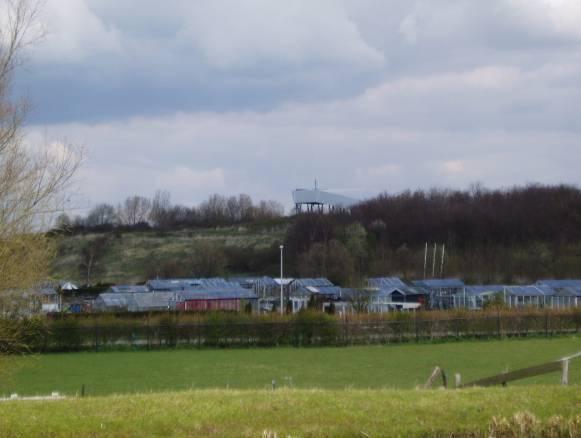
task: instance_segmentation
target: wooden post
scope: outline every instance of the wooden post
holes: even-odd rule
[[[562,385],[568,385],[569,371],[569,361],[570,360],[566,359],[562,361],[562,376],[561,381]]]
[[[461,386],[461,375],[460,373],[456,373],[455,376],[455,387],[457,388]]]
[[[424,388],[431,388],[433,384],[437,378],[441,373],[441,369],[439,367],[435,367],[433,371],[426,382],[424,386]]]
[[[438,367],[435,367],[433,371],[424,386],[425,389],[431,388],[436,380],[440,377],[442,378],[442,384],[444,388],[447,388],[447,379],[446,374],[444,370]]]

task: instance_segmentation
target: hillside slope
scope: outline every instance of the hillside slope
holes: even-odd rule
[[[95,234],[62,235],[55,237],[58,249],[58,254],[53,267],[52,274],[53,279],[64,279],[82,283],[86,281],[86,269],[79,267],[83,262],[83,249],[96,239],[103,238],[107,239],[106,248],[95,267],[92,283],[99,282],[119,283],[144,281],[151,266],[162,261],[183,259],[192,255],[200,245],[206,244],[226,251],[239,250],[264,251],[283,240],[287,225],[282,221],[274,224],[204,229],[189,229],[174,231],[161,231],[155,230],[123,232],[117,231]],[[232,271],[226,266],[227,273],[236,274],[241,272]]]

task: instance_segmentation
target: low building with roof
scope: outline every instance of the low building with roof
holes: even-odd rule
[[[535,284],[551,287],[556,292],[552,299],[552,307],[556,308],[575,307],[581,306],[581,280],[573,279],[564,279],[560,280],[550,279],[540,280]]]
[[[99,295],[93,303],[93,310],[104,312],[143,312],[160,311],[175,310],[178,299],[177,293],[171,292],[152,292],[126,293],[120,292],[110,293],[106,292]]]
[[[505,286],[503,290],[504,301],[509,308],[526,307],[551,307],[553,302],[553,298],[555,295],[555,290],[547,285],[543,285],[535,284],[536,285],[514,286]]]
[[[121,285],[115,285],[110,287],[105,293],[148,293],[152,291],[145,285],[127,285],[123,284]]]
[[[427,295],[428,299],[428,307],[432,309],[448,309],[458,307],[463,297],[465,284],[460,279],[454,278],[448,278],[444,279],[426,279],[413,281],[412,285]]]
[[[232,277],[227,280],[236,283],[244,288],[252,290],[261,299],[274,296],[280,293],[280,280],[275,280],[274,278],[266,276],[260,277]]]
[[[457,303],[462,307],[473,310],[482,309],[487,301],[492,300],[496,295],[503,294],[505,286],[503,285],[466,285],[462,296],[457,299]]]
[[[314,299],[321,303],[323,308],[335,302],[341,301],[342,295],[342,288],[335,285],[326,278],[321,277],[317,278],[298,278],[294,279],[288,283],[288,298],[293,314],[308,307],[310,301]]]
[[[306,189],[300,188],[296,189],[292,192],[292,196],[295,206],[295,210],[297,213],[306,212],[317,212],[322,213],[326,211],[348,210],[359,202],[358,200],[347,196],[331,192],[327,190],[320,190],[316,184],[315,185],[314,189]]]
[[[215,310],[232,311],[240,311],[249,310],[253,312],[257,310],[257,304],[258,298],[252,290],[246,289],[239,286],[237,287],[190,289],[177,292],[177,301],[176,310],[183,311],[211,311]]]
[[[375,298],[380,303],[386,304],[395,302],[400,303],[410,302],[415,303],[425,304],[427,296],[425,291],[407,284],[398,277],[376,277],[367,279],[367,285],[369,289],[377,292]]]
[[[215,277],[211,278],[187,278],[165,279],[155,279],[149,280],[146,284],[149,290],[163,292],[196,289],[223,288],[236,288],[240,287],[240,284],[235,282],[229,281],[223,278]]]

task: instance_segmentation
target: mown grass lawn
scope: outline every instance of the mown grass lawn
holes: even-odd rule
[[[213,350],[176,350],[121,352],[50,354],[12,361],[11,367],[15,369],[11,376],[0,375],[0,396],[15,392],[24,395],[47,394],[55,391],[74,396],[84,384],[88,395],[97,395],[199,389],[254,389],[263,390],[271,387],[272,380],[276,380],[278,387],[334,389],[411,389],[423,384],[434,367],[439,366],[446,370],[452,381],[454,373],[460,372],[464,382],[497,373],[537,364],[581,351],[581,337],[561,337],[551,339],[451,342],[439,344],[418,344],[332,348],[288,348]],[[552,374],[525,380],[514,385],[537,384],[556,384],[560,382],[560,374]],[[570,381],[573,385],[581,385],[581,359],[571,364]]]
[[[506,388],[455,390],[299,390],[285,389],[273,391],[259,390],[204,390],[169,393],[99,397],[48,402],[31,402],[21,401],[0,403],[0,436],[190,436],[261,437],[265,430],[277,433],[279,437],[340,436],[450,436],[450,432],[485,432],[492,416],[511,416],[517,412],[528,411],[541,420],[559,414],[565,417],[571,417],[581,412],[581,392],[577,387],[533,386]]]

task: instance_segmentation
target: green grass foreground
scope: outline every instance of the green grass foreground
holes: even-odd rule
[[[0,435],[5,436],[187,436],[262,437],[265,430],[277,433],[279,437],[338,436],[446,436],[458,432],[485,432],[492,416],[510,416],[517,412],[528,411],[541,420],[557,414],[569,418],[581,412],[581,391],[574,387],[544,386],[459,390],[300,390],[285,389],[274,391],[204,390],[169,393],[101,397],[47,402],[0,402]]]
[[[411,389],[423,384],[435,366],[443,367],[452,382],[454,373],[461,373],[463,382],[556,359],[581,350],[581,338],[572,336],[547,339],[520,339],[496,341],[467,341],[436,344],[416,344],[328,348],[295,348],[204,350],[177,350],[47,354],[23,359],[13,359],[9,365],[14,371],[11,376],[0,375],[0,396],[15,393],[22,395],[46,395],[56,391],[69,395],[79,394],[83,384],[89,396],[114,394],[207,389],[227,389],[264,390],[270,388],[273,378],[279,386],[306,389],[316,388],[333,390],[354,389]],[[518,382],[513,385],[540,384],[557,384],[561,381],[559,372]],[[570,367],[570,384],[581,385],[581,360],[575,360]]]

